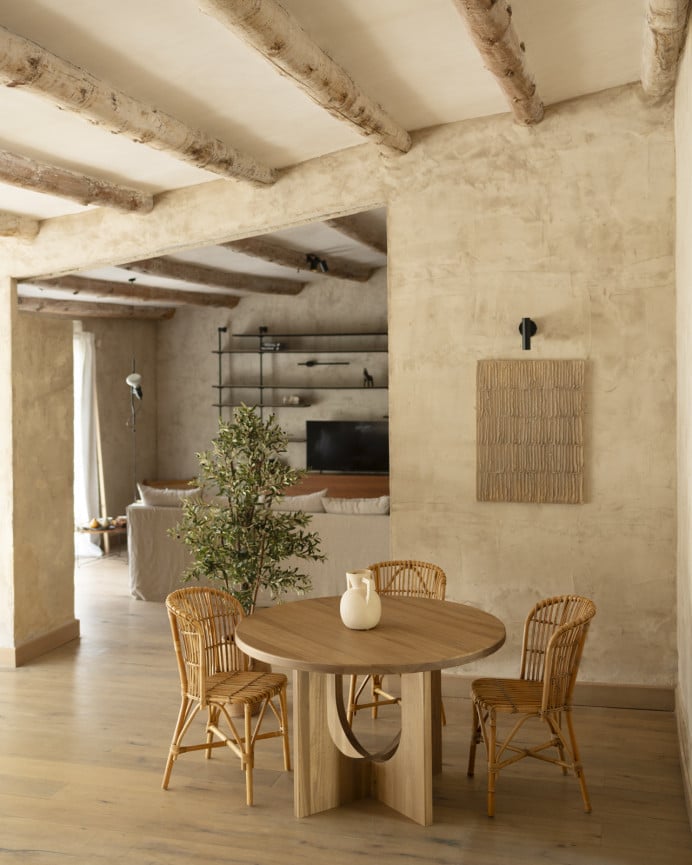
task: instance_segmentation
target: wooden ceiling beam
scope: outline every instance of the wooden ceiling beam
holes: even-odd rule
[[[526,66],[524,55],[524,45],[518,38],[511,21],[512,13],[511,6],[507,0],[454,0],[455,5],[465,20],[476,47],[490,72],[494,75],[510,104],[516,120],[523,125],[532,125],[541,121],[544,114],[544,106],[538,95],[535,83]]]
[[[149,259],[122,264],[117,266],[131,272],[141,273],[229,290],[234,292],[291,295],[297,294],[304,288],[304,283],[283,278],[267,277],[224,270],[164,256],[159,258]]]
[[[215,18],[239,36],[273,65],[279,72],[298,86],[317,104],[339,120],[346,122],[360,134],[397,151],[407,152],[412,144],[408,133],[387,115],[385,111],[362,91],[346,71],[331,59],[307,34],[293,17],[275,0],[197,0],[201,10]]]
[[[153,209],[153,196],[128,187],[116,185],[112,183],[8,152],[0,149],[0,181],[18,187],[71,200],[83,205],[97,205],[109,207],[122,212],[132,212],[147,213]]]
[[[40,225],[39,221],[32,218],[7,212],[0,211],[0,237],[11,237],[18,238],[22,240],[31,240],[37,236],[39,231]]]
[[[76,319],[83,318],[107,318],[158,320],[171,319],[175,313],[175,308],[168,308],[148,306],[125,305],[95,302],[68,301],[20,296],[18,300],[18,308],[20,312],[48,314]]]
[[[68,292],[74,296],[83,294],[120,300],[141,301],[161,301],[165,303],[175,303],[211,307],[234,308],[240,301],[240,297],[228,294],[182,290],[150,286],[139,283],[126,283],[69,275],[61,277],[23,281],[23,283],[58,291]]]
[[[387,254],[386,228],[373,225],[366,222],[357,215],[326,220],[325,224],[353,240],[383,254]]]
[[[279,265],[292,268],[299,271],[312,271],[306,252],[293,249],[266,240],[260,237],[256,237],[219,244],[226,248]],[[372,268],[359,262],[349,261],[335,256],[318,254],[327,262],[328,271],[320,275],[360,282],[367,282],[373,272]]]
[[[647,0],[645,15],[641,70],[642,87],[647,94],[657,99],[661,98],[671,91],[676,82],[679,59],[684,43],[689,12],[689,0]]]
[[[276,172],[220,140],[189,126],[177,119],[112,87],[85,70],[49,52],[41,46],[0,27],[0,84],[10,87],[20,87],[52,101],[99,127],[125,136],[135,142],[163,151],[198,167],[226,177],[239,178],[265,184],[275,182]]]

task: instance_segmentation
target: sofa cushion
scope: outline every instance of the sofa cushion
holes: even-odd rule
[[[327,492],[327,488],[308,494],[293,496],[282,496],[271,504],[274,510],[287,511],[302,511],[316,513],[324,512],[322,502]]]
[[[180,507],[181,500],[185,498],[189,498],[200,494],[200,488],[196,487],[188,489],[173,489],[150,487],[143,484],[138,484],[138,488],[143,504],[148,506],[171,507]]]
[[[380,514],[385,515],[389,513],[390,505],[390,496],[382,496],[374,498],[334,498],[325,496],[322,501],[324,509],[327,513],[344,514]]]

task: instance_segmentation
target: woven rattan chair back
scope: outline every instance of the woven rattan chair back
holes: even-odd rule
[[[527,617],[524,627],[520,675],[518,679],[479,679],[472,682],[473,724],[469,756],[468,775],[474,774],[476,744],[483,740],[488,756],[488,814],[493,817],[496,780],[501,769],[526,757],[532,757],[557,764],[564,772],[573,771],[579,782],[585,809],[589,813],[591,807],[572,721],[571,702],[588,630],[596,611],[594,601],[578,595],[548,597],[536,604]],[[550,739],[534,747],[516,745],[516,736],[529,718],[537,718],[546,724],[550,731]],[[503,739],[498,738],[497,717],[501,714],[519,715],[511,729]],[[551,756],[552,749],[557,749],[557,756]],[[563,732],[563,718],[568,729]]]
[[[413,597],[423,597],[444,600],[446,589],[446,576],[443,570],[437,565],[425,562],[413,560],[395,560],[375,563],[369,566],[374,578],[376,591],[382,595]]]
[[[208,759],[215,748],[227,747],[239,757],[246,777],[246,800],[248,805],[253,804],[253,786],[254,748],[256,740],[280,737],[283,741],[284,769],[290,770],[286,689],[287,679],[285,675],[251,670],[248,657],[235,644],[235,630],[244,615],[242,607],[236,599],[222,589],[193,586],[176,590],[167,597],[166,602],[181,683],[181,705],[168,756],[162,786],[167,789],[173,765],[180,754],[190,751],[205,750]],[[207,714],[206,737],[204,743],[182,745],[183,740],[197,715],[202,710]],[[264,731],[265,715],[275,718],[276,730]]]
[[[219,673],[248,670],[248,657],[235,645],[235,628],[244,616],[243,608],[235,598],[223,590],[204,587],[188,587],[174,591],[169,595],[166,601],[173,637],[182,689],[189,697],[199,699],[206,705],[205,688],[209,678]]]
[[[439,566],[426,562],[414,560],[390,560],[368,565],[373,575],[376,590],[381,596],[420,597],[444,600],[446,589],[446,574]],[[368,708],[372,709],[372,718],[376,720],[380,706],[399,704],[399,698],[383,689],[383,675],[374,674],[362,678],[359,684],[357,676],[353,675],[350,681],[347,716],[348,724],[352,723],[353,718],[358,711]],[[366,702],[360,699],[369,681],[371,685],[371,699]],[[442,719],[445,723],[444,707],[441,706]]]

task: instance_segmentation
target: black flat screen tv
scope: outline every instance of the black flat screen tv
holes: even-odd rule
[[[388,421],[342,421],[306,421],[306,464],[308,470],[352,474],[389,474]]]

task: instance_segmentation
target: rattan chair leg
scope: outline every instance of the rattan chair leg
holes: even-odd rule
[[[571,744],[574,763],[574,770],[577,777],[586,813],[591,813],[592,808],[583,770],[573,725],[571,711],[566,711],[567,725]]]
[[[472,703],[472,728],[469,749],[467,772],[467,777],[473,777],[475,770],[476,749],[481,740],[481,730],[477,707],[475,703]]]
[[[353,675],[350,677],[347,716],[347,722],[349,726],[351,726],[355,710],[356,691],[357,681],[357,676]]]
[[[242,762],[246,777],[246,802],[248,806],[252,806],[253,802],[253,758],[252,719],[252,704],[246,703],[244,706],[244,727],[243,758]]]
[[[211,704],[208,708],[208,719],[206,739],[208,746],[205,753],[205,758],[210,760],[212,753],[213,733],[211,727],[214,726],[218,726],[219,716],[219,710],[214,708]]]
[[[193,707],[193,702],[184,695],[181,700],[181,704],[168,755],[161,787],[165,790],[168,788],[173,765],[180,750],[180,742],[192,718],[198,712],[195,709],[190,716],[190,711]]]
[[[497,775],[496,744],[496,718],[495,713],[491,711],[486,725],[487,743],[488,773],[487,812],[489,817],[494,817],[495,813],[495,788]]]
[[[288,722],[287,701],[286,688],[283,688],[279,693],[281,716],[281,725],[283,745],[284,766],[286,771],[291,771],[291,766],[290,747],[289,743]]]
[[[371,678],[371,689],[373,705],[371,711],[371,715],[374,720],[378,717],[379,690],[381,690],[384,677],[373,674]]]

